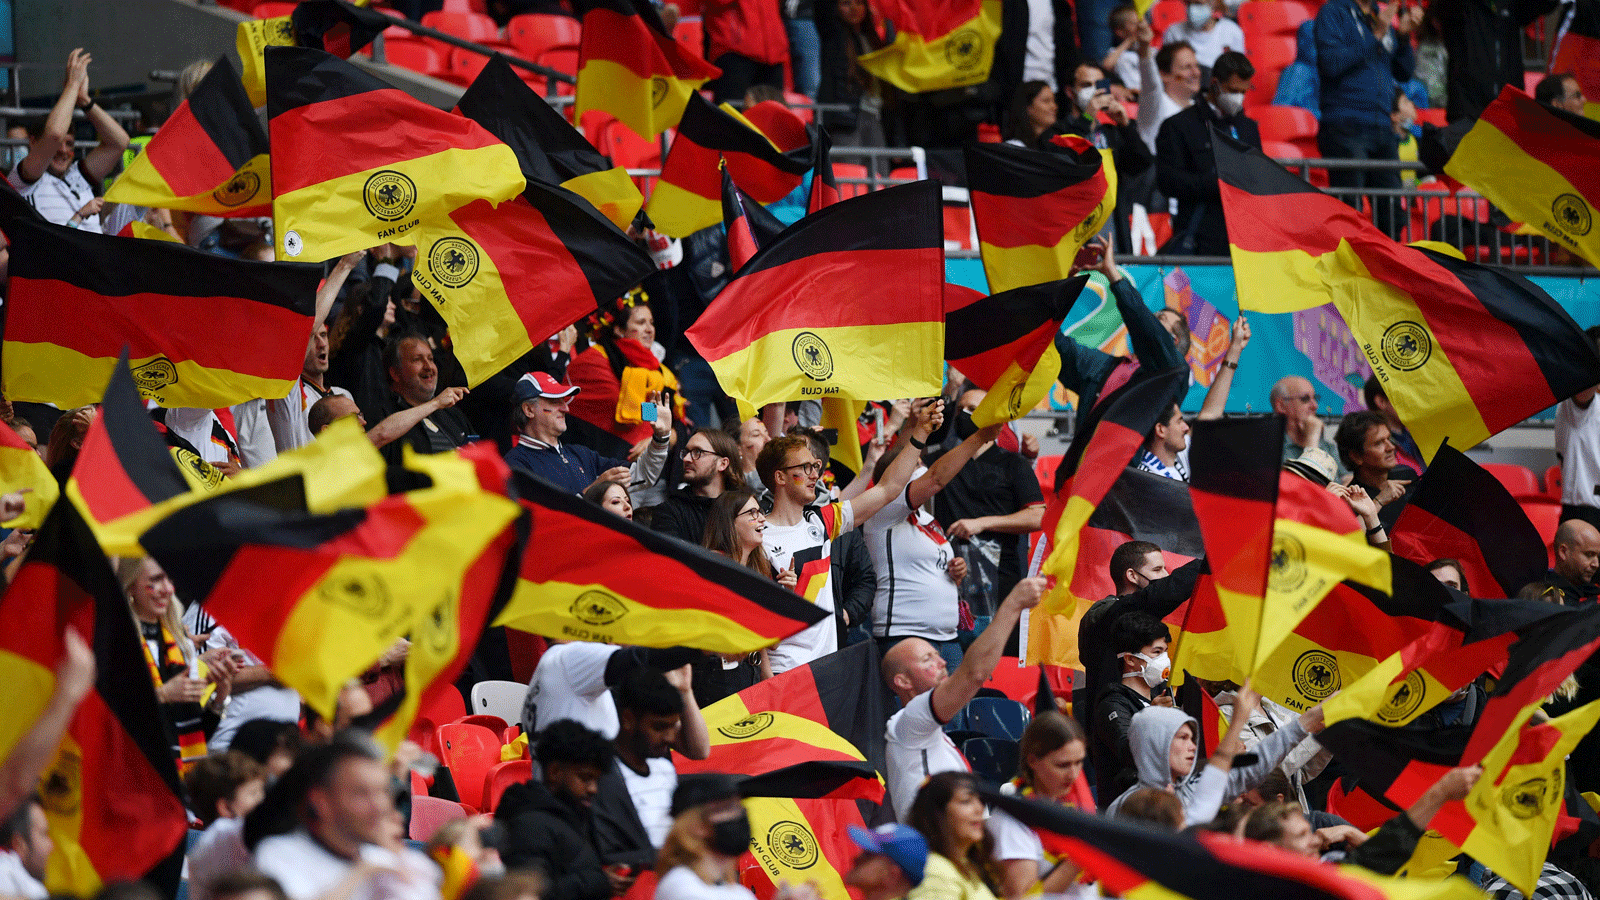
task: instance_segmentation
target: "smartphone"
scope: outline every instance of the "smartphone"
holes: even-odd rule
[[[1111,84],[1109,79],[1101,78],[1094,83],[1094,87],[1096,95],[1109,92]]]
[[[1103,247],[1086,245],[1078,251],[1075,260],[1075,265],[1080,268],[1092,268],[1102,261],[1104,254]]]
[[[825,428],[819,430],[819,434],[829,446],[837,446],[840,432],[835,428]]]
[[[654,422],[658,419],[657,407],[656,403],[648,401],[641,402],[640,418],[642,422]]]

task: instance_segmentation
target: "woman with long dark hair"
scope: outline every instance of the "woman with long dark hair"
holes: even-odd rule
[[[985,807],[977,792],[978,782],[974,776],[965,772],[942,772],[932,776],[918,793],[910,808],[908,824],[922,834],[928,843],[929,851],[922,883],[907,896],[907,900],[995,900],[995,891],[1000,883],[1000,874],[992,859],[994,842],[985,825]]]
[[[1030,80],[1022,84],[1015,93],[1006,114],[1002,136],[1007,143],[1035,149],[1041,137],[1057,130],[1058,109],[1055,90],[1044,80]]]
[[[775,574],[762,548],[762,536],[767,524],[755,495],[747,490],[737,489],[724,492],[712,502],[702,545],[767,578],[773,578],[792,590],[797,582],[791,570]],[[702,708],[771,676],[772,672],[766,649],[752,654],[708,655],[693,665],[693,685],[696,698]]]
[[[821,79],[818,92],[819,103],[847,105],[850,109],[842,111],[828,110],[820,114],[836,146],[861,147],[888,146],[885,116],[895,103],[894,88],[882,82],[858,64],[858,57],[883,48],[886,44],[879,32],[868,0],[818,0],[815,15],[821,49]]]

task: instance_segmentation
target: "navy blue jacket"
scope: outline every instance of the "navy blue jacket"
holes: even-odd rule
[[[1389,33],[1394,49],[1390,52],[1373,33],[1369,18],[1355,0],[1329,0],[1315,18],[1314,34],[1320,82],[1321,123],[1391,128],[1391,114],[1397,83],[1411,79],[1415,68],[1415,55],[1409,37],[1391,28]]]
[[[582,445],[562,443],[559,450],[549,447],[534,447],[520,442],[505,455],[505,462],[513,468],[519,468],[540,476],[574,494],[580,493],[595,481],[601,472],[618,466],[627,467],[628,461],[598,456],[596,452]]]

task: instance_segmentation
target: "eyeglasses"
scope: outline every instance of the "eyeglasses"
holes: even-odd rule
[[[823,464],[819,461],[814,461],[810,463],[798,464],[782,467],[781,471],[787,471],[795,469],[800,469],[804,474],[814,476],[820,474],[823,469]]]
[[[758,507],[738,513],[735,518],[741,518],[748,517],[753,520],[763,520],[766,518],[764,513]]]
[[[1320,402],[1320,395],[1313,393],[1291,397],[1290,399],[1303,403],[1307,403]]]
[[[682,453],[683,459],[693,462],[704,456],[722,456],[713,450],[698,448],[685,448]]]

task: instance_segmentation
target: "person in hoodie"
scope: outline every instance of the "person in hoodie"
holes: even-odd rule
[[[620,867],[604,867],[592,839],[591,800],[598,792],[598,781],[613,761],[612,743],[598,733],[568,718],[549,724],[541,734],[534,751],[543,780],[513,785],[506,790],[494,815],[506,832],[506,840],[501,856],[508,868],[541,868],[549,882],[550,896],[579,900],[608,898],[625,892],[634,879]]]
[[[1229,729],[1203,766],[1197,758],[1198,721],[1180,710],[1152,705],[1134,715],[1128,736],[1138,773],[1138,781],[1109,805],[1106,813],[1113,816],[1133,793],[1143,788],[1170,789],[1183,805],[1185,826],[1211,822],[1224,802],[1257,786],[1303,738],[1323,730],[1322,706],[1313,707],[1263,740],[1255,749],[1256,760],[1236,770],[1232,765],[1234,757],[1245,749],[1239,734],[1260,700],[1247,683],[1238,692]]]

